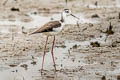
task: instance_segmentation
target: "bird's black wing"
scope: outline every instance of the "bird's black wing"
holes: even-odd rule
[[[44,25],[40,28],[32,33],[30,34],[33,34],[45,32],[49,32],[53,30],[53,28],[56,28],[61,27],[61,23],[58,21],[52,21],[50,22],[49,22]]]

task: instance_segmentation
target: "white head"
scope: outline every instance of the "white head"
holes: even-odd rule
[[[69,16],[71,14],[71,10],[67,9],[64,9],[62,13],[63,16]]]
[[[72,11],[68,9],[64,9],[61,15],[61,22],[65,22],[66,17],[71,16],[75,17],[75,18],[79,19],[79,18],[75,16],[70,12]]]

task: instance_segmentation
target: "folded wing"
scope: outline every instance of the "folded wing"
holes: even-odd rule
[[[31,34],[41,33],[44,32],[48,32],[53,31],[53,28],[57,28],[61,27],[61,23],[58,21],[52,21],[50,22],[49,22],[44,25],[40,28],[32,33]]]

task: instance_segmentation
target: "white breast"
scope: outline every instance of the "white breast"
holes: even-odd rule
[[[58,32],[59,32],[64,28],[64,24],[62,23],[61,22],[61,26],[56,28],[53,28],[53,31]]]

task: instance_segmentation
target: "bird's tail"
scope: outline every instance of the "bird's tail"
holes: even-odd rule
[[[35,32],[31,32],[33,33],[29,33],[28,35],[32,35],[37,33]]]
[[[34,31],[28,34],[30,35],[40,33],[39,30],[35,30],[37,31]]]

